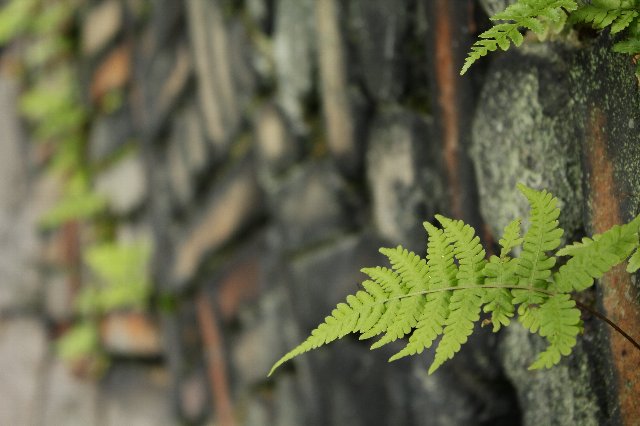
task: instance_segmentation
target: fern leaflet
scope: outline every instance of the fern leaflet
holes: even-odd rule
[[[545,301],[537,311],[537,315],[539,330],[539,334],[547,339],[549,343],[548,348],[543,352],[539,354],[536,360],[528,369],[549,368],[556,364],[560,361],[561,356],[569,355],[576,342],[576,337],[580,331],[580,311],[575,307],[575,303],[568,294],[556,294]]]
[[[600,278],[609,270],[629,257],[638,244],[638,224],[636,220],[624,225],[616,225],[609,230],[586,241],[579,245],[575,245],[558,251],[558,255],[568,255],[572,256],[565,265],[561,266],[554,278],[556,288],[561,292],[580,291],[585,290],[593,284],[594,280]]]
[[[423,312],[420,316],[416,329],[410,337],[407,346],[402,350],[390,358],[390,362],[408,355],[420,354],[425,348],[430,348],[437,336],[443,333],[448,312],[448,308],[451,290],[445,290],[427,294]],[[429,279],[429,289],[445,289],[454,287],[457,283],[455,278],[457,269],[454,263],[454,251],[443,231],[426,221],[424,225],[429,235],[427,254],[427,264],[430,270]]]
[[[503,238],[498,241],[501,247],[500,257],[492,256],[484,268],[485,284],[499,287],[497,288],[486,288],[483,302],[485,305],[483,309],[485,313],[491,313],[491,321],[493,325],[493,332],[497,332],[503,326],[508,326],[514,311],[513,297],[510,290],[501,287],[511,286],[513,287],[517,286],[518,278],[515,272],[516,264],[515,259],[510,258],[509,254],[513,248],[517,247],[521,244],[523,240],[520,236],[521,219],[517,218],[506,226],[503,234]]]
[[[446,320],[443,337],[436,350],[435,359],[429,370],[430,372],[434,371],[447,360],[453,357],[467,340],[468,336],[473,332],[474,322],[478,321],[485,289],[479,287],[483,284],[484,278],[482,271],[486,263],[485,258],[485,251],[482,246],[472,227],[459,220],[452,220],[436,214],[436,219],[441,223],[448,241],[454,247],[454,254],[458,261],[459,267],[456,278],[458,283],[465,287],[472,286],[454,292],[450,299],[449,314]]]

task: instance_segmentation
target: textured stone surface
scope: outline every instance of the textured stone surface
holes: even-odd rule
[[[294,123],[302,122],[305,97],[309,95],[313,85],[313,75],[315,64],[314,0],[277,0],[273,44],[276,77],[279,86],[278,97],[279,103]],[[295,129],[299,131],[304,129]]]
[[[121,3],[117,0],[109,0],[99,3],[97,6],[90,10],[84,20],[84,24],[82,28],[82,47],[85,54],[95,54],[104,47],[109,41],[113,39],[120,28],[122,24],[122,14]]]
[[[42,198],[29,201],[27,197],[32,194],[30,190],[24,137],[16,109],[18,90],[17,82],[0,75],[0,124],[3,134],[0,142],[0,312],[18,310],[33,306],[37,302],[40,288],[35,268],[38,254],[35,228],[37,219],[34,215],[35,211],[30,208],[30,204],[39,202]],[[46,194],[39,195],[46,198]]]
[[[265,381],[266,375],[275,361],[279,359],[286,346],[284,336],[288,321],[292,321],[288,305],[287,297],[284,292],[284,288],[280,287],[264,294],[261,298],[254,312],[248,312],[241,318],[244,330],[235,343],[233,350],[234,367],[238,374],[238,379],[242,388],[247,388]]]
[[[246,166],[233,171],[219,188],[212,196],[202,214],[188,231],[185,237],[178,246],[177,256],[173,269],[172,276],[177,283],[182,283],[191,278],[206,254],[219,248],[223,245],[259,214],[261,202],[261,196],[252,170]]]
[[[408,2],[404,0],[393,2],[382,0],[362,0],[351,3],[350,8],[349,34],[354,38],[355,54],[359,63],[362,76],[367,88],[367,93],[378,101],[383,102],[396,100],[402,92],[406,84],[405,73],[406,62],[409,56],[405,54],[406,38],[408,27]]]
[[[356,201],[348,189],[346,183],[333,165],[329,162],[311,164],[305,168],[296,170],[289,174],[273,198],[271,210],[283,240],[283,244],[288,248],[298,248],[304,245],[313,245],[338,236],[354,228],[357,223]]]
[[[39,419],[39,403],[42,384],[41,370],[44,364],[47,348],[46,334],[43,326],[35,319],[0,320],[0,423],[10,425],[26,425],[35,424]]]
[[[91,127],[89,132],[88,151],[89,158],[93,161],[103,161],[116,153],[125,146],[129,139],[133,137],[134,133],[133,124],[131,118],[131,110],[128,106],[125,106],[110,114],[102,116],[91,123]]]
[[[77,67],[84,73],[79,91],[91,107],[86,125],[93,183],[111,198],[113,209],[90,226],[68,223],[61,232],[34,233],[34,224],[64,185],[45,185],[30,175],[44,173],[57,142],[27,144],[18,126],[16,87],[5,76],[24,70],[15,60],[24,42],[8,43],[0,59],[0,179],[0,424],[98,424],[103,425],[190,424],[310,426],[353,425],[462,425],[469,426],[637,424],[640,355],[588,314],[575,352],[550,372],[531,372],[526,369],[544,343],[516,326],[497,335],[479,326],[460,353],[431,376],[426,373],[434,350],[389,364],[386,359],[403,345],[400,341],[375,351],[352,337],[298,357],[267,378],[272,363],[304,338],[346,295],[360,289],[362,267],[387,264],[377,248],[400,243],[423,255],[426,235],[420,224],[440,211],[473,221],[483,241],[491,242],[514,215],[526,215],[526,201],[513,189],[516,181],[550,189],[561,198],[568,236],[605,229],[636,214],[640,200],[640,149],[637,143],[640,103],[632,58],[610,53],[611,40],[580,31],[580,41],[543,43],[527,39],[522,47],[493,55],[462,79],[456,72],[471,39],[488,24],[484,13],[495,13],[512,0],[398,0],[153,0],[90,0],[65,23],[65,34],[82,50]],[[154,238],[153,295],[149,303],[162,318],[158,330],[139,314],[120,312],[101,315],[103,348],[115,358],[101,381],[77,381],[52,355],[43,326],[29,315],[47,318],[51,336],[60,334],[77,315],[70,312],[79,274],[60,275],[78,266],[79,249],[101,238],[135,241],[152,229]],[[638,282],[621,269],[602,279],[585,301],[601,307],[631,333],[639,327]],[[137,172],[122,172],[134,154]],[[24,88],[39,74],[28,71]],[[476,200],[480,200],[485,223],[479,219]],[[39,234],[50,242],[38,249]],[[473,165],[468,161],[471,132]]]
[[[113,166],[99,175],[96,182],[96,191],[106,197],[110,208],[115,212],[119,214],[125,214],[138,207],[147,195],[147,182],[143,163],[139,155],[133,154],[116,162]]]
[[[179,44],[164,55],[158,55],[152,65],[152,74],[150,77],[150,85],[149,90],[151,93],[153,107],[155,111],[156,120],[163,118],[167,115],[183,93],[192,74],[193,70],[192,60],[187,47],[183,44]]]
[[[98,387],[96,383],[88,380],[84,380],[74,376],[65,363],[59,360],[55,360],[47,367],[46,384],[42,419],[44,425],[53,426],[62,424],[72,426],[88,426],[100,424],[99,412]]]
[[[349,86],[346,62],[346,55],[340,20],[340,2],[336,0],[318,0],[315,9],[316,19],[320,90],[326,131],[327,144],[331,152],[348,172],[353,172],[360,167],[360,154],[357,121],[356,96]]]
[[[485,12],[490,16],[502,11],[511,4],[515,3],[515,0],[480,0],[480,3]]]
[[[200,117],[196,108],[192,104],[176,114],[176,119],[172,128],[172,143],[179,146],[188,169],[190,175],[194,177],[203,172],[208,163],[209,147],[206,142],[205,136],[201,124]]]
[[[311,329],[321,322],[328,313],[345,297],[359,289],[358,285],[366,276],[359,271],[364,267],[384,264],[383,256],[377,252],[378,247],[382,245],[378,240],[367,236],[352,236],[342,239],[334,244],[327,245],[300,256],[291,263],[292,285],[291,291],[293,296],[295,313],[303,329]]]
[[[300,144],[294,138],[289,130],[287,122],[280,111],[279,108],[272,104],[268,104],[260,109],[255,118],[255,139],[261,187],[272,192],[277,185],[278,178],[289,168],[290,168],[298,157],[301,150]]]
[[[133,357],[159,357],[162,353],[162,346],[161,337],[158,328],[158,324],[148,315],[142,313],[130,312],[122,312],[109,314],[101,321],[100,328],[101,343],[106,351],[112,354]]]
[[[438,167],[436,160],[438,154],[431,137],[431,121],[408,111],[396,110],[381,115],[372,126],[367,154],[367,178],[372,196],[372,209],[374,222],[379,233],[393,244],[400,244],[423,255],[426,245],[426,236],[422,225],[423,221],[433,220],[433,215],[444,210],[444,194],[443,183],[436,172]]]
[[[534,360],[536,355],[546,347],[546,343],[538,336],[533,336],[519,324],[515,324],[507,330],[505,339],[502,344],[501,353],[506,372],[516,388],[520,405],[523,411],[523,425],[537,425],[543,423],[552,426],[579,424],[579,425],[594,426],[606,422],[600,411],[598,398],[593,386],[599,378],[590,368],[590,361],[580,343],[569,358],[551,370],[543,370],[532,372],[527,370],[528,364]]]
[[[207,136],[219,150],[224,148],[239,122],[237,98],[229,61],[229,47],[227,29],[220,9],[219,2],[211,2],[203,0],[188,0],[186,4],[192,50],[199,90],[198,95],[200,106],[204,116]]]
[[[113,365],[104,381],[100,397],[104,404],[103,424],[110,426],[119,426],[125,424],[144,426],[164,426],[175,425],[175,420],[171,415],[170,406],[168,402],[168,375],[163,369],[150,367],[146,368],[129,364]]]
[[[516,217],[527,215],[528,207],[526,200],[516,188],[516,183],[520,182],[537,189],[546,188],[559,198],[562,211],[559,224],[570,234],[582,225],[582,195],[579,141],[582,134],[582,123],[574,118],[575,103],[571,96],[573,89],[567,84],[569,76],[567,64],[549,44],[528,47],[496,59],[490,69],[479,100],[483,107],[477,110],[473,125],[473,144],[471,151],[475,165],[479,189],[481,211],[494,236],[500,236],[504,227]]]

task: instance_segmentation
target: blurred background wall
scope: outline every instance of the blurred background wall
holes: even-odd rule
[[[472,223],[487,246],[493,248],[503,226],[528,208],[515,189],[516,182],[551,190],[561,201],[567,239],[606,229],[638,213],[640,164],[640,99],[632,60],[610,52],[610,38],[576,33],[569,38],[544,42],[529,40],[520,48],[481,60],[464,78],[457,75],[472,40],[490,24],[486,16],[509,2],[458,0],[4,0],[0,17],[0,264],[0,425],[167,425],[180,424],[251,425],[569,425],[638,424],[639,357],[627,343],[594,318],[585,315],[585,330],[574,353],[551,371],[530,372],[526,368],[545,343],[515,324],[498,334],[478,329],[463,352],[432,376],[426,374],[430,353],[388,364],[387,360],[402,344],[371,352],[367,344],[352,338],[298,358],[267,378],[271,364],[305,337],[344,296],[358,289],[362,267],[385,264],[377,248],[401,244],[424,255],[426,239],[421,223],[440,212]],[[621,269],[607,276],[583,301],[601,309],[627,330],[640,330],[639,285]]]

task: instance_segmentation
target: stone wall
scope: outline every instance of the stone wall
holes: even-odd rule
[[[562,202],[561,224],[570,238],[605,229],[638,213],[640,158],[636,127],[640,121],[640,98],[631,60],[609,52],[610,39],[585,36],[550,43],[527,42],[522,48],[481,60],[465,78],[457,75],[472,38],[489,24],[485,13],[497,2],[462,0],[243,0],[95,0],[85,2],[79,17],[85,102],[92,107],[87,155],[102,166],[93,186],[107,197],[120,239],[147,235],[154,241],[152,317],[141,330],[138,317],[124,318],[115,348],[104,342],[117,355],[106,377],[90,392],[74,381],[65,388],[88,401],[75,407],[88,425],[103,417],[111,424],[139,424],[300,425],[633,425],[640,418],[638,352],[594,318],[584,317],[585,330],[574,353],[551,371],[530,372],[526,368],[544,343],[516,325],[496,335],[485,329],[477,330],[467,347],[436,374],[427,376],[430,353],[388,364],[385,360],[401,346],[370,352],[367,345],[351,338],[294,360],[270,378],[265,377],[274,361],[298,342],[364,278],[358,269],[385,262],[376,249],[399,244],[423,254],[427,238],[420,224],[438,212],[461,218],[480,229],[483,242],[491,248],[507,221],[527,210],[515,187],[516,182],[551,190]],[[627,330],[637,330],[640,322],[637,279],[614,270],[587,297]],[[158,331],[163,342],[152,357],[139,357],[136,344]],[[101,107],[112,93],[125,94],[115,110]],[[50,366],[51,383],[69,383],[64,372]],[[41,396],[58,416],[65,401]],[[31,244],[28,236],[21,236],[17,256]],[[0,304],[4,304],[4,284],[0,283]]]

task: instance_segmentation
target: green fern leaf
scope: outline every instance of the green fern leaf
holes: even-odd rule
[[[590,25],[595,29],[601,30],[607,27],[611,26],[611,33],[616,34],[626,29],[640,13],[635,9],[634,4],[629,4],[625,5],[619,0],[594,0],[589,4],[582,5],[571,14],[571,22],[582,22]]]
[[[289,352],[276,362],[269,373],[269,376],[280,366],[287,361],[301,354],[324,345],[342,337],[355,330],[360,313],[351,306],[341,302],[332,312],[330,316],[326,317],[324,322],[311,332],[311,335],[301,344]],[[358,300],[358,294],[354,297]]]
[[[570,246],[570,250],[560,250],[557,254],[568,254],[572,256],[565,265],[561,266],[558,272],[554,275],[555,288],[561,292],[581,291],[591,286],[595,279],[601,278],[610,269],[626,259],[638,245],[638,225],[637,219],[625,225],[616,225],[609,230],[590,239],[586,239],[587,244],[583,244]]]
[[[521,237],[521,219],[517,218],[508,224],[505,228],[503,232],[503,237],[499,241],[501,248],[500,258],[504,258],[516,247],[522,244],[523,240]]]
[[[589,249],[588,247],[593,243],[593,239],[588,237],[584,237],[580,242],[576,242],[570,245],[568,245],[560,249],[556,252],[556,256],[573,256],[578,253],[584,249]]]
[[[501,248],[500,257],[492,256],[484,268],[485,282],[486,286],[516,286],[518,282],[518,278],[515,273],[516,261],[508,256],[512,249],[517,247],[522,243],[521,232],[521,219],[517,218],[506,226],[503,233],[503,237],[499,241]],[[485,313],[491,313],[491,321],[493,325],[493,332],[497,332],[503,326],[508,326],[513,315],[514,311],[513,297],[510,290],[503,288],[487,288],[484,297],[483,302],[485,305],[483,309]]]
[[[580,311],[575,307],[575,303],[568,294],[557,294],[549,298],[537,311],[537,318],[539,322],[539,334],[548,340],[549,345],[545,351],[539,354],[536,360],[528,369],[534,369],[549,368],[558,363],[562,356],[569,355],[576,342],[576,337],[581,330]]]
[[[435,358],[429,370],[429,375],[446,361],[451,358],[461,349],[461,345],[465,343],[473,330],[474,324],[478,321],[485,289],[480,287],[484,282],[483,270],[486,263],[484,250],[472,227],[459,220],[453,220],[436,214],[436,219],[443,225],[445,234],[449,242],[454,248],[454,254],[459,264],[458,272],[456,277],[458,285],[463,287],[472,286],[479,286],[475,288],[466,288],[455,291],[451,297],[449,307],[449,314],[446,320],[443,336],[436,350]]]
[[[640,52],[640,39],[632,38],[634,39],[629,39],[618,42],[613,45],[612,50],[618,53],[633,54],[631,55],[636,54]]]
[[[360,271],[370,276],[374,282],[378,283],[386,291],[386,297],[393,300],[386,304],[386,309],[378,319],[375,325],[361,335],[360,339],[367,339],[378,335],[384,332],[391,326],[401,307],[401,297],[406,294],[406,290],[402,285],[400,277],[390,269],[382,267],[377,267],[373,268],[364,268]]]
[[[516,272],[521,286],[546,289],[548,285],[548,280],[551,275],[551,270],[556,262],[556,258],[547,256],[546,252],[556,249],[559,245],[563,230],[558,225],[559,208],[557,206],[557,199],[545,190],[537,191],[518,183],[518,188],[528,200],[531,206],[530,219],[530,226],[524,237],[523,248],[522,252],[516,263]],[[528,290],[513,290],[514,304],[520,304],[518,311],[519,315],[527,315],[527,309],[529,305],[541,303],[544,299],[540,292]]]
[[[627,272],[631,273],[635,273],[639,268],[640,270],[640,250],[636,249],[636,250],[632,256],[630,257],[628,265],[626,269]]]
[[[422,314],[419,319],[416,328],[410,337],[407,346],[389,359],[393,361],[408,355],[420,354],[425,348],[430,348],[437,336],[443,333],[444,327],[448,313],[448,308],[451,290],[445,290],[437,292],[428,293]],[[454,251],[443,231],[425,221],[424,225],[429,235],[427,254],[427,264],[429,268],[429,289],[448,289],[455,286],[457,269],[454,262]]]
[[[429,269],[425,260],[414,253],[407,250],[400,246],[393,249],[380,249],[380,252],[388,257],[395,271],[401,279],[403,290],[403,294],[414,293],[428,288],[428,273]],[[425,304],[426,298],[422,295],[412,295],[414,296],[402,298],[398,305],[398,310],[394,312],[395,316],[389,325],[384,336],[370,347],[375,349],[401,338],[410,333],[417,324]]]
[[[522,290],[516,289],[512,290],[513,298],[513,303],[518,305],[518,320],[534,334],[540,326],[540,319],[538,307],[548,298],[541,292],[532,289],[538,289],[547,290],[552,269],[556,262],[556,258],[548,256],[546,252],[556,249],[559,245],[563,230],[558,225],[559,208],[557,206],[557,199],[545,190],[537,191],[518,183],[518,188],[528,200],[531,206],[530,215],[530,226],[524,237],[522,252],[516,263],[516,274],[519,278],[519,285],[528,288]]]

